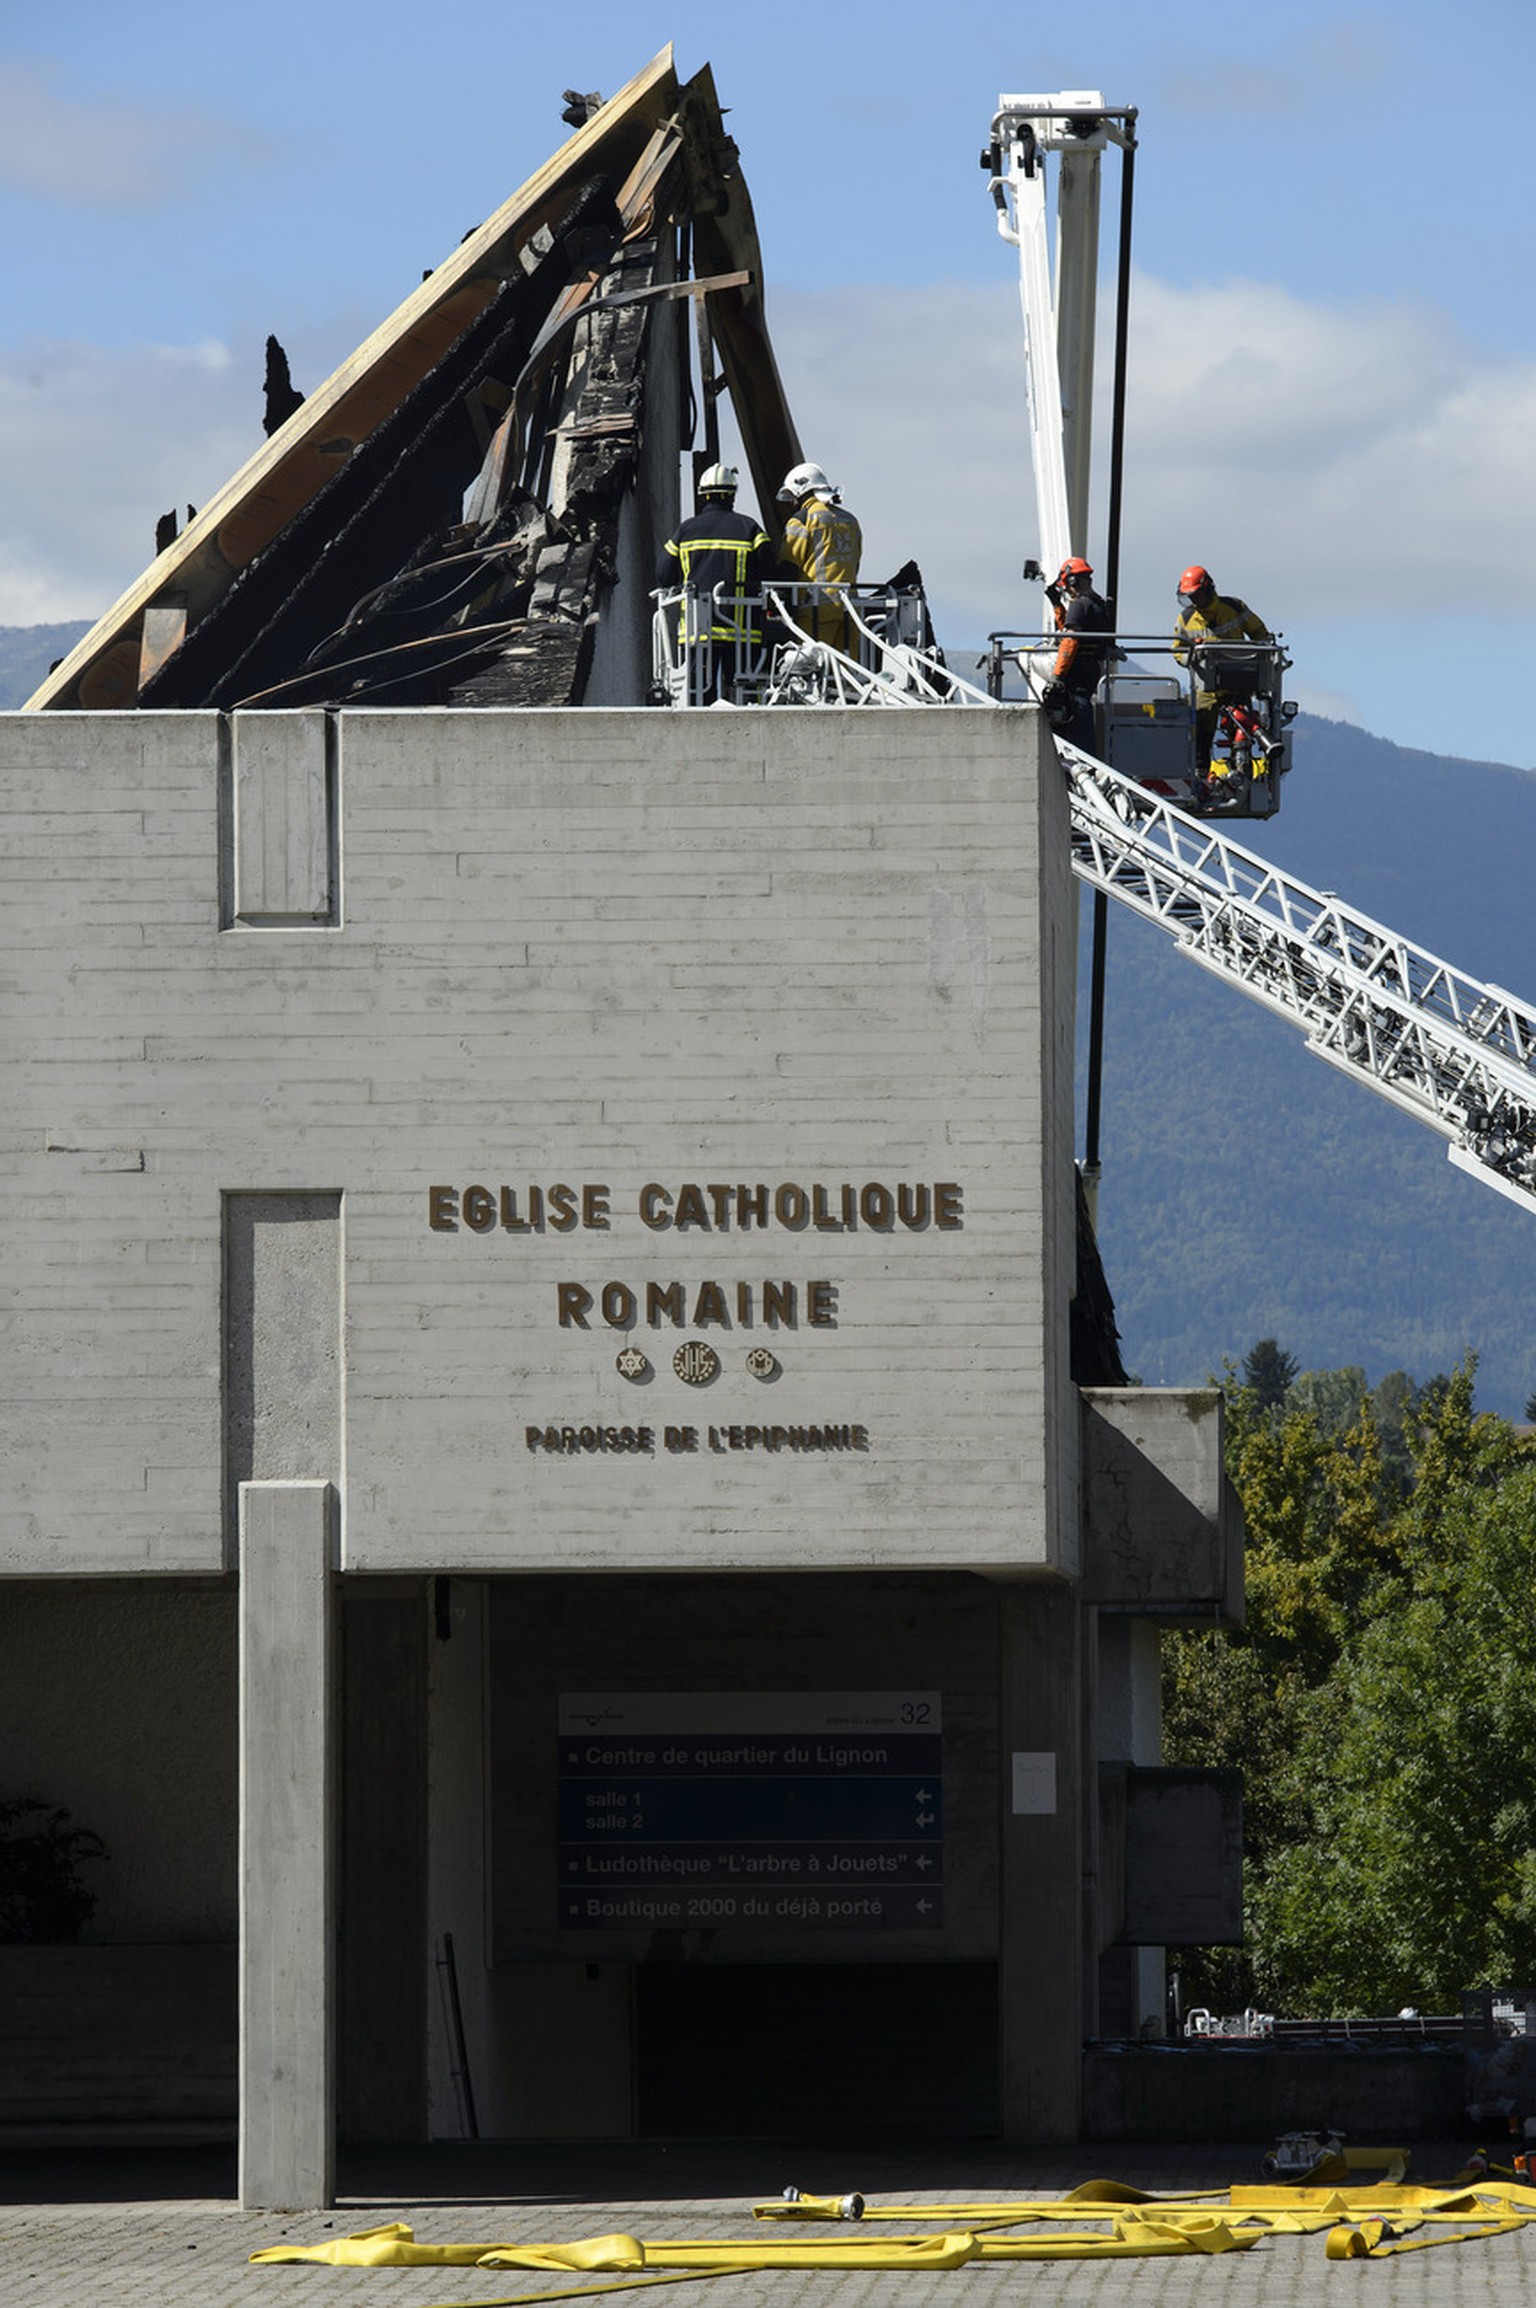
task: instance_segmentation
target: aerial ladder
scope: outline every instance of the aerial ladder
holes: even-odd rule
[[[1072,863],[1080,879],[1166,930],[1189,957],[1305,1031],[1310,1049],[1447,1137],[1449,1160],[1525,1207],[1536,1211],[1536,1007],[1466,975],[1368,916],[1271,865],[1222,829],[1189,814],[1074,747],[1058,744],[1070,787]]]
[[[1213,783],[1196,760],[1180,775],[1170,743],[1183,711],[1157,695],[1132,695],[1117,713],[1116,666],[1147,651],[1123,635],[1099,702],[1104,758],[1057,740],[1070,789],[1072,864],[1081,880],[1163,928],[1190,958],[1305,1031],[1311,1050],[1445,1136],[1450,1160],[1518,1203],[1536,1210],[1536,1008],[1464,974],[1338,899],[1276,869],[1211,820]],[[1046,96],[1001,96],[983,156],[1001,235],[1018,249],[1029,430],[1045,569],[1086,547],[1098,243],[1099,158],[1109,143],[1120,145],[1122,194],[1106,591],[1116,590],[1135,110],[1106,106],[1099,92],[1071,91]],[[1278,809],[1292,706],[1279,696],[1284,654],[1279,644],[1257,704],[1268,746],[1262,770],[1228,814],[1263,818]],[[1016,658],[1036,694],[1043,647],[1025,643]],[[1050,260],[1048,179],[1052,162],[1058,179],[1055,265]],[[1004,645],[1020,636],[993,636],[993,694]]]
[[[1195,665],[1167,675],[1144,664],[1161,644],[1118,633],[1098,705],[1103,755],[1056,739],[1069,790],[1072,869],[1096,894],[1095,949],[1101,952],[1104,901],[1111,898],[1167,932],[1189,958],[1305,1032],[1309,1049],[1445,1137],[1450,1161],[1520,1205],[1536,1211],[1536,1007],[1467,975],[1340,900],[1276,868],[1232,837],[1230,817],[1265,818],[1278,809],[1292,707],[1279,693],[1287,659],[1280,641],[1255,681],[1257,719],[1267,742],[1237,790],[1223,791],[1193,758]],[[1029,429],[1045,571],[1084,549],[1087,536],[1101,154],[1113,142],[1122,150],[1122,204],[1105,589],[1112,601],[1117,577],[1134,110],[1106,107],[1096,91],[1001,98],[984,154],[1001,232],[1019,251]],[[1010,657],[1036,697],[1056,635],[993,634],[987,689],[963,680],[934,647],[918,587],[849,588],[842,630],[830,640],[789,584],[732,604],[763,637],[743,644],[724,701],[742,705],[840,704],[906,709],[997,705]],[[659,595],[654,628],[657,702],[703,705],[687,643],[690,603],[678,593]],[[1047,192],[1052,161],[1059,175],[1058,231],[1052,266]],[[1096,1125],[1090,1122],[1089,1170],[1096,1168]]]

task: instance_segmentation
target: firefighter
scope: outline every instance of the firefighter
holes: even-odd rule
[[[1252,668],[1240,670],[1234,659],[1227,679],[1223,679],[1222,651],[1214,651],[1203,660],[1198,648],[1202,642],[1271,644],[1274,637],[1253,610],[1237,596],[1220,596],[1207,569],[1193,564],[1180,575],[1177,588],[1181,609],[1174,628],[1174,656],[1181,665],[1193,662],[1196,676],[1195,761],[1197,776],[1204,783],[1210,776],[1212,749],[1219,715],[1224,704],[1250,704],[1253,693]]]
[[[699,508],[664,546],[658,565],[656,584],[666,590],[685,588],[679,632],[688,656],[688,702],[702,704],[723,698],[734,702],[736,686],[762,642],[762,591],[775,573],[776,564],[768,536],[759,524],[733,506],[739,478],[736,469],[719,462],[705,469],[698,484]]]
[[[1089,752],[1098,751],[1094,696],[1104,671],[1110,645],[1104,637],[1114,630],[1109,605],[1093,590],[1093,569],[1083,558],[1074,556],[1063,562],[1055,580],[1046,589],[1061,637],[1049,680],[1042,693],[1042,703],[1055,731],[1069,742]]]
[[[801,623],[817,639],[847,650],[850,639],[856,642],[843,611],[843,590],[857,581],[862,549],[862,533],[857,519],[841,505],[841,495],[819,465],[805,461],[791,469],[777,493],[777,503],[788,508],[783,541],[784,558],[799,581],[818,590],[802,600]]]

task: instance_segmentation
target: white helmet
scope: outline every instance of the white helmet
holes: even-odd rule
[[[777,493],[777,502],[794,504],[805,497],[814,494],[836,498],[839,493],[818,464],[804,462],[791,469]]]
[[[702,496],[713,496],[717,495],[734,497],[738,486],[738,469],[717,462],[705,470],[700,477],[698,484],[698,493]]]

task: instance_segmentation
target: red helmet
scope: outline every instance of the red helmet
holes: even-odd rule
[[[1190,565],[1180,576],[1175,590],[1180,594],[1196,594],[1206,589],[1214,590],[1213,582],[1208,571],[1200,565]]]
[[[1070,557],[1061,564],[1056,581],[1058,585],[1074,578],[1082,576],[1091,577],[1093,573],[1091,565],[1082,557]]]

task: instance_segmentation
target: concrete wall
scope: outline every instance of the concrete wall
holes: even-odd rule
[[[1240,1624],[1243,1605],[1243,1524],[1240,1504],[1225,1474],[1222,1397],[1216,1389],[1084,1389],[1081,1396],[1084,1544],[1082,1599],[1156,1617],[1213,1617]]]
[[[1078,1454],[1065,1351],[1073,1237],[1070,1170],[1071,904],[1064,789],[1028,712],[916,714],[405,713],[345,715],[331,741],[310,717],[172,715],[7,717],[0,727],[6,950],[18,1063],[3,1140],[3,1250],[20,1308],[0,1358],[14,1457],[0,1524],[0,1569],[57,1575],[221,1569],[232,1540],[220,1452],[264,1431],[258,1405],[232,1428],[220,1371],[266,1370],[272,1403],[299,1390],[273,1479],[333,1480],[343,1492],[343,1563],[367,1570],[845,1565],[1074,1567]],[[293,1197],[336,1246],[269,1272],[303,1296],[302,1333],[221,1295],[230,1197]],[[796,1186],[785,1223],[720,1226],[713,1188]],[[684,1384],[672,1355],[691,1339],[721,1358],[711,1383]],[[683,1320],[646,1321],[647,1284],[681,1288]],[[650,1449],[583,1451],[581,1430],[628,1429]],[[766,1283],[794,1301],[793,1321],[765,1321]],[[558,1185],[575,1188],[576,1226],[560,1231]],[[891,1214],[902,1185],[916,1227]]]
[[[233,2134],[236,2102],[236,1951],[233,1943],[192,1946],[0,1946],[0,2146],[127,2137],[226,2138]]]
[[[593,2035],[602,2087],[561,2117],[609,2130],[629,2119],[630,1967],[653,1949],[572,1945],[554,1926],[538,1756],[561,1677],[631,1691],[942,1689],[956,1823],[944,1930],[721,1944],[718,1963],[857,1964],[886,1985],[951,1966],[973,2029],[1001,2007],[1001,2118],[1012,2137],[1070,2137],[1076,2123],[1087,1691],[1078,1601],[1080,1435],[1066,1352],[1075,1240],[1070,1144],[1074,935],[1065,789],[1035,714],[955,713],[415,713],[14,717],[0,724],[1,922],[17,1058],[0,1146],[0,1244],[20,1316],[0,1343],[0,1389],[12,1452],[0,1515],[0,1571],[31,1580],[241,1573],[245,1789],[242,2194],[251,2203],[317,2202],[329,2189],[336,1980],[326,1958],[338,1855],[347,1912],[376,1864],[377,1812],[335,1826],[333,1756],[384,1751],[332,1671],[332,1498],[343,1575],[500,1574],[482,1656],[468,1627],[420,1661],[413,1596],[363,1644],[398,1657],[422,1734],[402,1743],[429,1880],[343,1983],[343,2109],[365,2114],[373,2071],[349,1996],[456,1938],[476,2046],[495,2041],[493,2121],[549,2122],[550,2092],[504,2051],[559,1970],[563,2011]],[[459,2119],[432,1975],[387,2090],[397,2137],[429,2084],[436,2129]],[[481,1656],[513,1759],[486,1788],[496,1815],[491,1949],[479,1936]],[[566,1620],[539,1619],[539,1575],[556,1573]],[[41,1760],[74,1752],[66,1722]]]
[[[1466,2137],[1466,2065],[1460,2045],[1432,2045],[1405,2051],[1349,2047],[1312,2050],[1225,2046],[1218,2050],[1181,2046],[1088,2052],[1084,2060],[1083,2138],[1096,2141],[1191,2140],[1273,2141],[1289,2129],[1338,2129],[1353,2144],[1394,2144],[1405,2139],[1452,2140]],[[1257,2180],[1257,2159],[1241,2159]]]
[[[231,1585],[158,1582],[42,1583],[0,1582],[0,1796],[31,1795],[71,1810],[75,1824],[100,1833],[111,1856],[80,1869],[98,1904],[82,1935],[87,1942],[231,1941],[236,1928],[236,1784],[235,1599]]]

